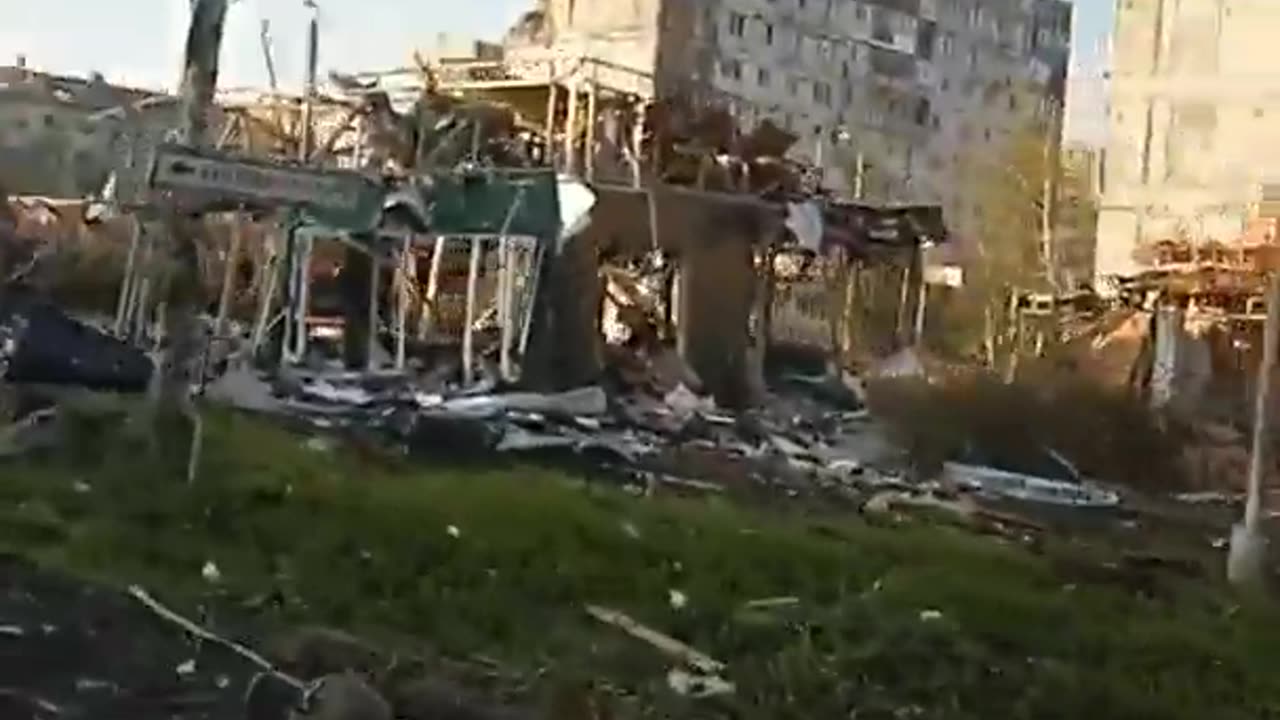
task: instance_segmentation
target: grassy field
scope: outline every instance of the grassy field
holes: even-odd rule
[[[108,426],[59,459],[0,466],[0,544],[49,566],[116,583],[141,583],[180,608],[207,602],[244,612],[245,601],[274,593],[281,607],[253,610],[256,627],[313,622],[349,630],[391,649],[492,660],[526,704],[540,708],[554,686],[584,687],[617,717],[1173,719],[1280,718],[1280,625],[1269,610],[1239,607],[1211,581],[1164,578],[1154,598],[1064,572],[1053,543],[1040,552],[927,521],[875,525],[856,516],[824,517],[741,509],[716,499],[641,498],[546,470],[403,464],[368,452],[326,447],[253,419],[222,414],[209,418],[206,460],[195,488]],[[616,608],[727,663],[735,694],[705,701],[682,698],[665,689],[669,662],[648,646],[588,617],[588,603]],[[780,596],[799,598],[795,607],[745,610],[750,601]],[[216,563],[222,579],[214,585],[201,577],[206,562]],[[688,600],[673,607],[672,590]]]

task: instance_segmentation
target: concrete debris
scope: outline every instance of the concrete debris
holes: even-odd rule
[[[1062,481],[999,469],[994,467],[973,465],[956,462],[944,463],[943,480],[946,484],[982,495],[1000,497],[1020,501],[1083,508],[1115,508],[1122,502],[1118,493],[1085,481],[1075,482]]]
[[[683,696],[695,698],[705,698],[733,694],[736,688],[733,684],[716,675],[708,675],[696,674],[677,668],[669,671],[667,678],[668,685],[672,691]]]

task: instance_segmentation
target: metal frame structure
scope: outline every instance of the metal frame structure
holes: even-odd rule
[[[255,355],[271,326],[278,322],[285,322],[280,366],[301,362],[306,355],[309,336],[310,270],[316,239],[335,240],[369,253],[373,259],[370,282],[369,323],[374,332],[370,333],[367,371],[377,370],[374,349],[381,320],[378,307],[382,269],[394,268],[396,293],[392,320],[395,345],[393,368],[403,371],[407,361],[408,322],[417,257],[422,250],[431,253],[431,269],[423,302],[423,315],[435,314],[440,288],[439,278],[442,260],[451,243],[467,243],[468,249],[467,299],[460,348],[464,382],[469,383],[475,379],[474,327],[480,316],[478,281],[484,267],[484,255],[491,250],[497,253],[496,319],[502,336],[499,348],[500,373],[505,381],[518,380],[515,358],[526,353],[541,265],[542,244],[537,238],[499,234],[453,235],[446,236],[396,232],[379,232],[379,240],[389,240],[386,254],[354,239],[347,231],[321,226],[305,226],[293,231],[293,259],[287,279],[289,304],[271,319],[275,283],[268,282],[260,299],[257,325],[252,346]]]

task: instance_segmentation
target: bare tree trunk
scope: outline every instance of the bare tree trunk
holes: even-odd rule
[[[154,427],[158,429],[178,415],[189,419],[197,436],[193,441],[189,478],[193,476],[199,444],[199,421],[190,399],[191,373],[200,350],[197,313],[202,297],[202,287],[199,269],[199,246],[203,229],[200,218],[180,215],[174,212],[167,219],[169,253],[164,291],[168,306],[165,332],[168,343],[161,357],[151,411]],[[185,48],[184,68],[181,82],[182,124],[180,128],[180,140],[187,146],[198,147],[206,143],[209,111],[213,105],[218,73],[218,61],[229,0],[192,0],[192,15]]]

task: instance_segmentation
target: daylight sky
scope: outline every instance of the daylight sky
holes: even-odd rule
[[[51,71],[81,74],[96,70],[112,81],[147,87],[171,87],[175,84],[189,0],[0,0],[0,64],[9,64],[21,53],[32,67]],[[317,0],[321,8],[321,76],[330,68],[371,71],[407,65],[413,48],[432,49],[442,32],[454,37],[497,37],[533,0]],[[261,19],[271,21],[277,70],[283,84],[296,86],[302,78],[307,11],[300,0],[239,0],[231,8],[224,47],[221,85],[225,87],[266,86],[266,74],[258,42]],[[1078,0],[1076,57],[1082,69],[1073,89],[1080,102],[1068,130],[1074,134],[1093,134],[1100,111],[1100,42],[1109,27],[1112,0]]]

